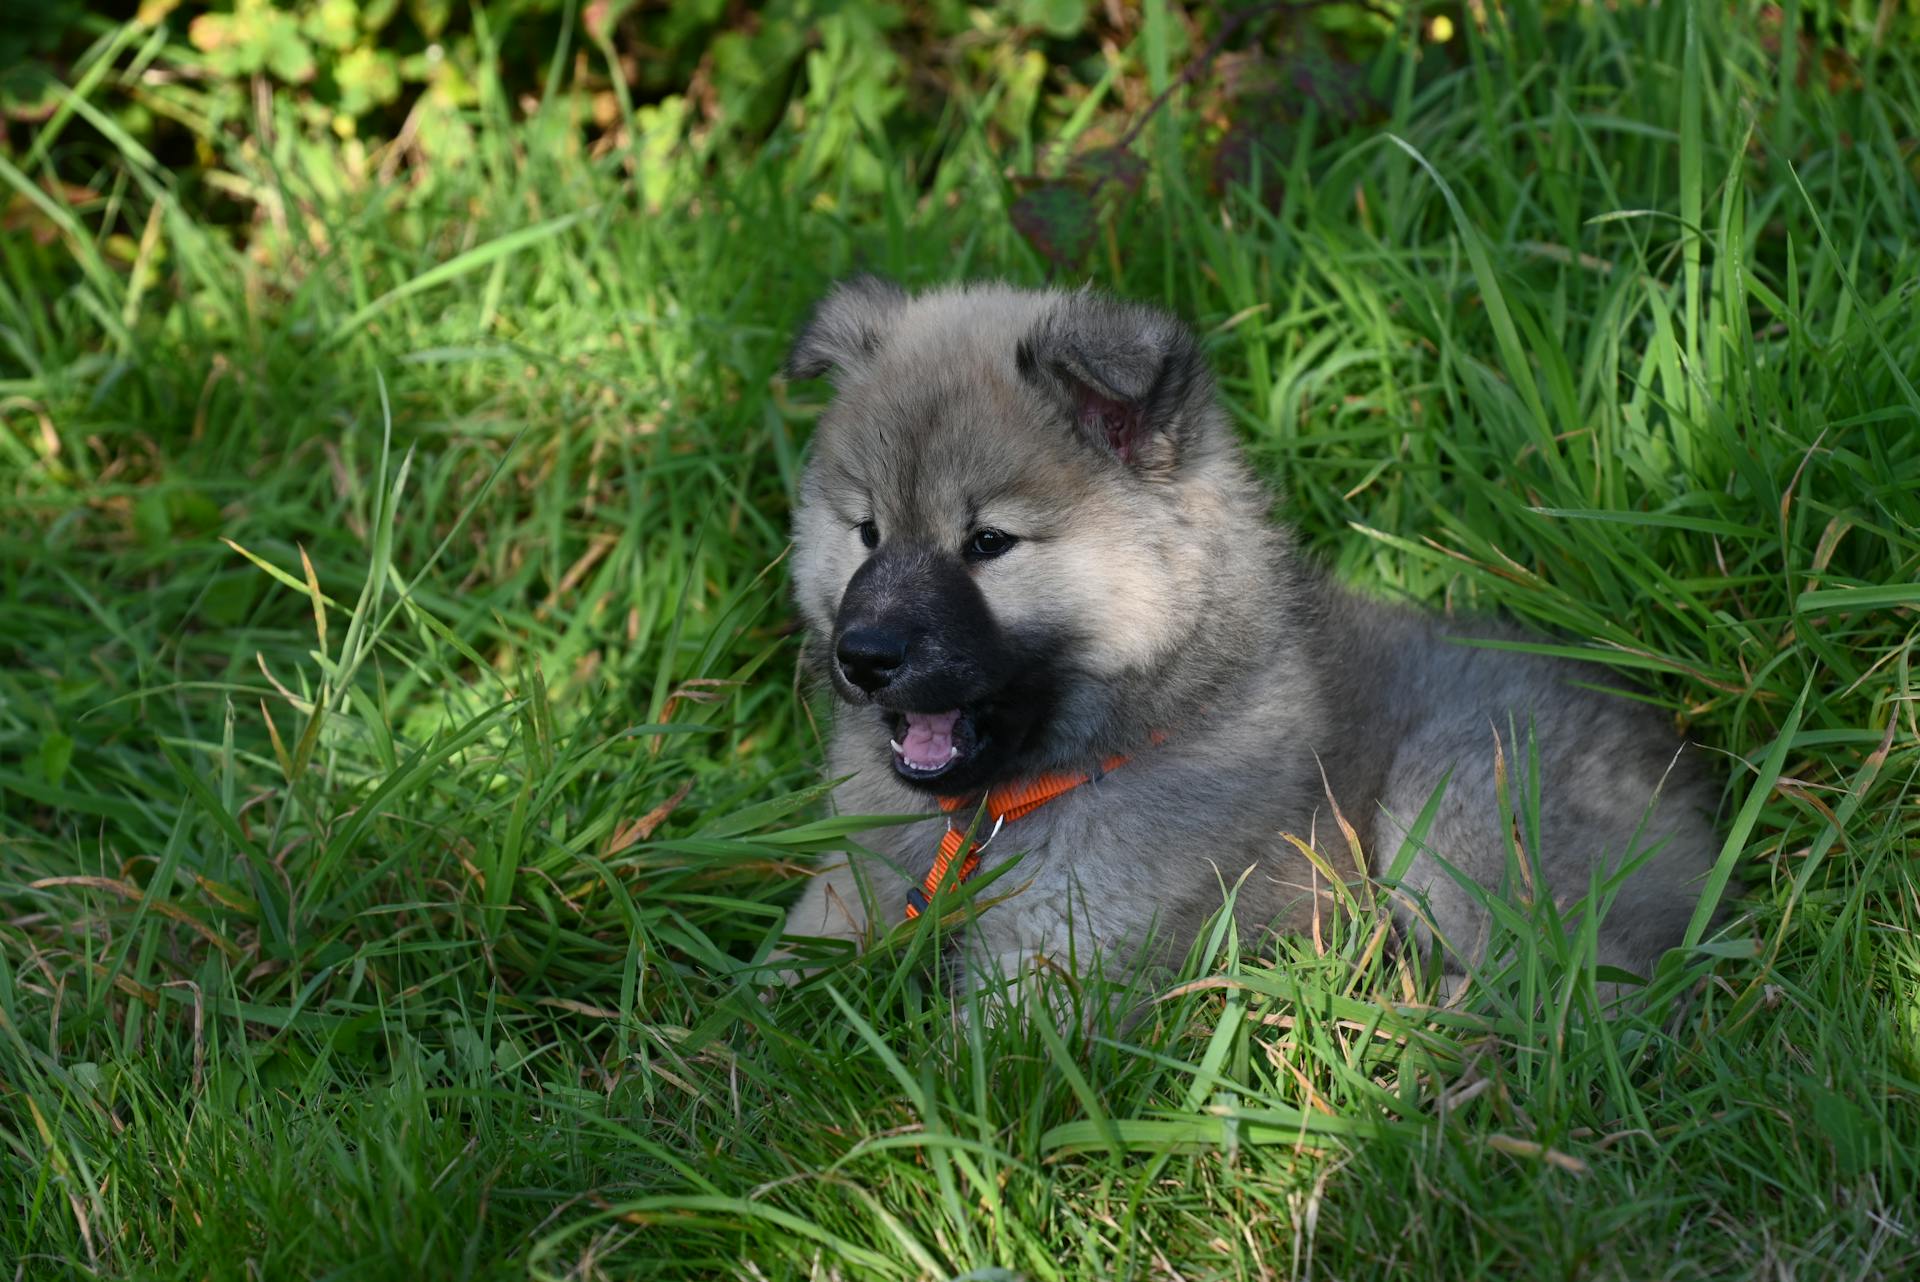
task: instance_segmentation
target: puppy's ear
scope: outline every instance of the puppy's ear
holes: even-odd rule
[[[1061,300],[1016,346],[1020,374],[1058,403],[1085,440],[1145,476],[1170,473],[1194,445],[1205,425],[1212,383],[1196,337],[1186,324],[1168,312],[1084,291]]]
[[[908,295],[896,284],[878,276],[861,274],[839,282],[816,307],[813,314],[796,339],[787,360],[786,373],[789,379],[816,378],[830,370],[847,372],[859,369],[878,351],[895,314],[908,302]]]

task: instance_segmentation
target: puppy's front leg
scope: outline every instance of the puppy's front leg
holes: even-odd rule
[[[789,912],[785,931],[787,935],[863,941],[867,936],[868,913],[854,869],[852,856],[843,856],[839,862],[824,865],[812,874],[809,884]]]
[[[966,928],[960,947],[956,992],[963,1000],[976,993],[989,1021],[1007,1018],[1024,1009],[1036,984],[1048,993],[1053,1016],[1063,1026],[1072,1021],[1091,1028],[1099,1012],[1080,1003],[1080,1018],[1075,1022],[1072,1011],[1084,977],[1100,974],[1110,978],[1123,978],[1129,955],[1110,942],[1127,938],[1116,922],[1099,922],[1078,903],[1070,913],[1064,904],[1022,904],[1024,895],[979,913]]]
[[[847,940],[862,948],[870,941],[868,906],[855,865],[856,856],[847,855],[814,871],[807,887],[789,911],[783,934],[787,936]],[[820,968],[789,967],[778,972],[779,983],[792,985]],[[782,943],[771,956],[774,961],[790,960],[797,955],[791,944]]]
[[[903,919],[910,883],[885,852],[860,852],[829,858],[815,873],[788,913],[784,936],[846,940],[863,949]],[[816,966],[782,972],[781,982],[793,983],[820,968]],[[777,961],[795,957],[795,948],[784,943],[772,956]]]

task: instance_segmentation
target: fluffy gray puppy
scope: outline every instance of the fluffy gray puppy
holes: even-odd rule
[[[814,437],[794,516],[793,574],[809,666],[840,696],[828,762],[843,813],[934,813],[936,817],[866,834],[867,850],[819,870],[789,915],[788,935],[866,941],[924,906],[933,887],[1022,856],[959,937],[965,977],[1016,976],[1039,961],[1082,970],[1160,960],[1186,946],[1244,873],[1235,908],[1243,929],[1302,929],[1328,905],[1326,883],[1282,834],[1313,842],[1335,868],[1352,867],[1328,797],[1352,824],[1377,876],[1388,870],[1430,797],[1441,799],[1395,896],[1402,926],[1424,944],[1438,935],[1454,975],[1485,953],[1489,914],[1445,865],[1493,891],[1508,882],[1509,843],[1496,802],[1496,735],[1518,799],[1527,791],[1525,737],[1530,726],[1540,757],[1540,892],[1575,900],[1629,858],[1641,859],[1601,924],[1599,961],[1643,975],[1683,933],[1718,845],[1707,819],[1715,796],[1654,713],[1575,684],[1606,677],[1596,669],[1456,642],[1512,634],[1367,601],[1324,579],[1266,517],[1273,500],[1244,464],[1192,331],[1169,313],[1096,294],[975,285],[909,295],[885,281],[858,277],[827,296],[791,351],[790,377],[833,375],[837,393]],[[953,837],[982,814],[976,836],[1001,828],[980,851]]]

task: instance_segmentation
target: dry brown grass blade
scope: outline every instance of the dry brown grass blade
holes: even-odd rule
[[[668,798],[637,819],[617,829],[605,852],[605,857],[611,857],[620,853],[638,842],[649,839],[654,831],[663,823],[684,800],[691,790],[693,781],[690,777]]]
[[[154,912],[188,927],[231,960],[241,956],[240,949],[183,908],[156,895],[148,901]],[[99,876],[71,875],[42,878],[29,883],[33,889],[47,889],[63,886],[80,886],[109,892],[137,902],[147,897],[145,890],[121,880]]]
[[[1575,1175],[1583,1176],[1589,1173],[1589,1167],[1585,1162],[1569,1154],[1536,1142],[1496,1133],[1485,1137],[1486,1146],[1508,1155],[1539,1160]]]

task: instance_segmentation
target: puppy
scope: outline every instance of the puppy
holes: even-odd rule
[[[1418,945],[1440,940],[1451,975],[1482,959],[1490,915],[1459,877],[1496,893],[1509,876],[1509,842],[1496,801],[1495,739],[1503,738],[1513,798],[1528,794],[1527,753],[1507,732],[1535,736],[1542,801],[1535,891],[1570,899],[1635,860],[1599,931],[1599,962],[1647,976],[1660,953],[1679,942],[1719,845],[1707,819],[1716,795],[1647,708],[1580,687],[1605,674],[1565,662],[1458,643],[1519,634],[1365,601],[1306,565],[1241,456],[1193,332],[1171,314],[1090,292],[1030,291],[990,283],[909,294],[876,278],[843,282],[821,304],[791,350],[790,377],[833,376],[836,394],[817,427],[794,513],[793,577],[808,666],[839,695],[828,761],[843,813],[929,813],[933,817],[865,835],[868,850],[820,870],[789,914],[789,935],[864,940],[925,909],[938,891],[1022,856],[959,938],[964,982],[1019,973],[1040,960],[1081,969],[1159,961],[1184,948],[1244,872],[1234,909],[1245,930],[1306,928],[1327,886],[1282,834],[1332,836],[1332,866],[1351,865],[1328,800],[1333,799],[1383,876],[1431,798],[1438,804],[1399,879],[1400,923]]]

